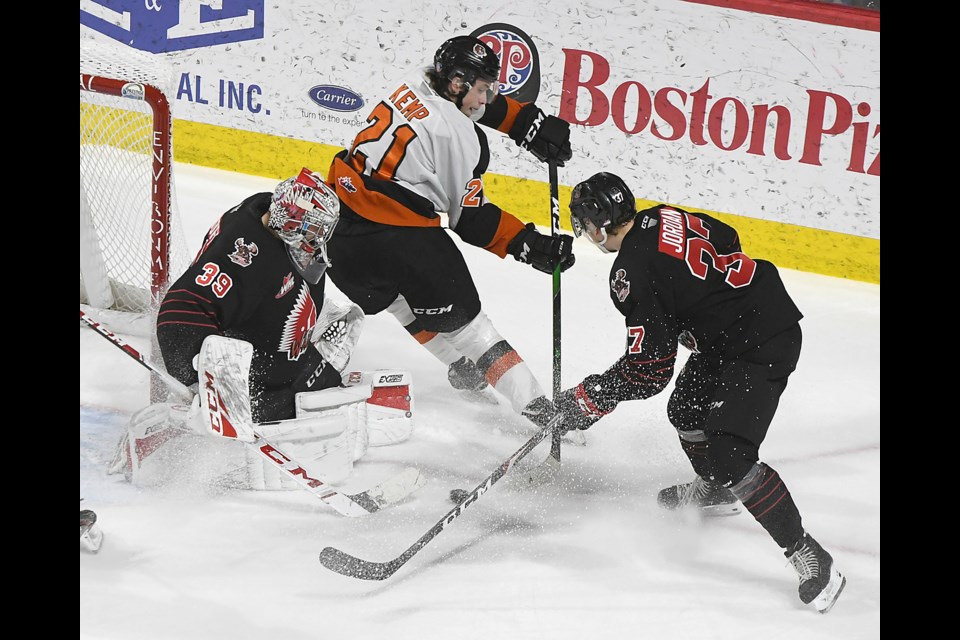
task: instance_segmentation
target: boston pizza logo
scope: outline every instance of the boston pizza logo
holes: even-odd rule
[[[540,91],[540,74],[539,55],[531,38],[515,26],[503,23],[483,25],[470,34],[479,39],[491,48],[500,57],[501,67],[499,82],[499,92],[521,102],[534,102]]]

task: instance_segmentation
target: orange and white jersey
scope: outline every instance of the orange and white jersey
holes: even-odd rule
[[[374,106],[367,119],[368,125],[358,133],[351,148],[337,155],[328,174],[328,181],[335,188],[343,206],[366,219],[387,225],[404,226],[441,226],[440,214],[446,214],[449,227],[467,242],[504,257],[507,245],[523,227],[523,223],[487,200],[482,179],[489,163],[489,148],[484,131],[453,103],[436,93],[425,76],[421,75],[415,79],[401,82],[383,99]],[[491,117],[483,116],[480,122],[507,132],[519,108],[519,103],[500,95]]]

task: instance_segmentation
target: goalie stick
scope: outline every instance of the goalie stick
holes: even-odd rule
[[[383,580],[391,576],[433,539],[445,529],[482,495],[501,479],[515,464],[548,437],[552,435],[559,420],[559,415],[534,435],[471,492],[412,545],[398,557],[386,562],[374,562],[361,559],[332,547],[325,547],[320,554],[319,559],[323,566],[330,570],[349,577],[367,580]]]
[[[318,479],[310,477],[304,468],[258,432],[255,425],[247,425],[253,436],[252,446],[262,455],[300,486],[344,516],[357,517],[373,513],[406,497],[424,485],[426,480],[416,468],[410,467],[369,490],[353,494],[346,494]],[[194,395],[186,386],[148,360],[134,348],[89,315],[81,307],[79,319],[143,366],[154,373],[169,386],[172,391],[185,400],[191,401]],[[263,425],[276,423],[268,422]]]

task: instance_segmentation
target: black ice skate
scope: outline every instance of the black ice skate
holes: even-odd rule
[[[698,476],[693,482],[672,486],[661,490],[658,495],[658,504],[663,508],[670,510],[675,510],[687,507],[696,507],[705,516],[730,516],[739,514],[742,510],[739,501],[729,489],[711,485]]]
[[[798,592],[801,601],[805,604],[812,604],[820,613],[825,614],[831,609],[845,586],[846,578],[839,573],[835,566],[831,555],[809,534],[805,533],[793,548],[785,551],[785,555],[796,570],[800,581]]]

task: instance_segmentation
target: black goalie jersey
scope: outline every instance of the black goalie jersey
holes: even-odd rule
[[[193,263],[169,289],[162,302],[157,321],[157,335],[165,366],[171,375],[188,386],[198,381],[191,359],[197,355],[206,336],[216,334],[248,341],[255,347],[251,369],[251,393],[254,403],[254,418],[258,418],[257,399],[264,391],[283,390],[290,401],[299,380],[311,374],[323,361],[309,340],[323,303],[325,276],[314,286],[302,279],[287,255],[285,245],[264,227],[262,217],[268,210],[272,194],[261,193],[252,196],[223,215],[206,234],[201,250]],[[259,416],[280,419],[293,413],[291,401],[279,415]]]
[[[803,317],[785,289],[775,265],[743,254],[736,230],[711,216],[662,205],[639,212],[614,261],[609,278],[611,300],[626,320],[626,347],[624,355],[603,374],[588,376],[582,384],[600,413],[608,413],[621,401],[646,398],[661,392],[672,378],[679,343],[698,353],[721,359],[736,358],[797,323]]]

